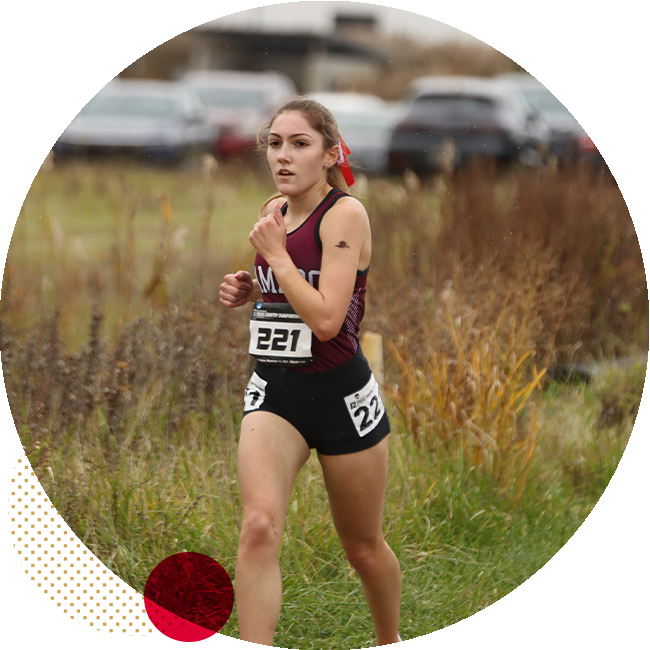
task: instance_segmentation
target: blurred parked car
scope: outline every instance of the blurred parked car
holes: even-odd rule
[[[114,79],[101,90],[78,114],[53,146],[55,155],[59,158],[76,154],[96,155],[102,154],[134,155],[147,159],[164,162],[177,162],[190,153],[209,152],[216,135],[215,129],[209,124],[207,110],[197,95],[187,87],[177,82],[119,79]]]
[[[541,113],[551,129],[550,151],[562,160],[572,155],[571,144],[577,135],[594,122],[603,111],[603,98],[597,83],[586,77],[577,77],[568,75],[533,73],[529,74],[519,73],[512,73],[501,76],[512,82],[519,88],[533,108]]]
[[[100,91],[118,79],[117,74],[113,69],[99,63],[83,63],[72,61],[18,61],[5,67],[0,89],[0,142],[5,143],[9,124],[7,111],[9,106],[13,106],[20,114],[21,122],[21,129],[26,145],[46,143],[51,128],[64,117],[86,110]]]
[[[612,173],[617,180],[623,180],[632,176],[648,176],[648,95],[626,94],[611,95],[606,98],[605,109],[593,128],[585,131],[577,138],[576,148],[578,157],[589,162],[595,167]]]
[[[385,102],[376,96],[363,94],[349,93],[321,92],[310,95],[331,110],[335,117],[342,137],[351,151],[350,161],[358,166],[364,173],[373,174],[385,173],[387,169],[389,145],[393,128],[400,114],[400,108]]]
[[[406,117],[395,126],[390,146],[389,167],[391,171],[402,171],[408,168],[419,173],[459,166],[467,162],[474,156],[489,156],[504,161],[519,161],[529,164],[541,163],[541,152],[548,144],[549,128],[540,120],[512,87],[498,80],[472,77],[426,77],[414,81],[406,98],[411,104]]]
[[[268,120],[283,101],[297,92],[296,87],[290,79],[282,74],[274,72],[245,72],[221,70],[223,71],[193,71],[186,74],[183,79],[201,98],[208,108],[211,123],[219,128],[219,136],[214,145],[215,154],[220,158],[240,157],[255,151],[257,131]]]

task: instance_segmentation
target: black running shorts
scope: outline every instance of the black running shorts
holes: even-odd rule
[[[365,357],[359,348],[356,354],[341,366],[327,371],[311,373],[296,372],[288,368],[268,365],[258,362],[246,389],[244,415],[258,411],[274,413],[292,424],[303,436],[310,447],[325,455],[347,454],[365,450],[379,443],[390,431],[390,423],[379,392],[379,388]]]

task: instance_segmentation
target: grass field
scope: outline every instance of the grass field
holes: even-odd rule
[[[192,167],[185,170],[103,165],[67,165],[61,170],[38,174],[24,203],[12,237],[7,270],[19,274],[24,294],[14,298],[26,300],[24,305],[15,305],[14,313],[39,317],[52,312],[58,301],[66,318],[62,334],[71,345],[78,346],[85,336],[90,316],[90,297],[96,297],[113,307],[106,316],[114,334],[135,315],[152,313],[146,309],[168,300],[155,294],[143,301],[142,294],[157,274],[164,276],[160,287],[171,290],[170,298],[177,299],[203,282],[203,273],[209,273],[215,259],[238,266],[245,253],[245,243],[262,201],[273,191],[265,174],[240,173],[237,168],[226,169],[217,179]]]
[[[584,170],[500,171],[485,166],[423,183],[411,177],[370,181],[362,194],[373,226],[374,248],[365,328],[383,334],[386,376],[385,397],[393,426],[384,531],[403,569],[402,638],[412,638],[454,623],[495,602],[534,574],[562,547],[589,514],[613,475],[630,433],[645,380],[645,365],[603,372],[589,385],[547,383],[543,376],[547,364],[647,351],[648,303],[645,276],[632,223],[613,179]],[[141,592],[152,568],[168,555],[184,550],[211,554],[233,575],[241,512],[234,463],[243,389],[253,365],[246,352],[247,313],[221,309],[216,296],[224,272],[243,267],[251,257],[247,236],[261,202],[273,189],[263,174],[235,168],[170,170],[68,165],[38,174],[18,220],[4,275],[0,334],[5,382],[14,420],[31,463],[55,506],[87,547],[121,578]],[[298,648],[343,648],[371,646],[374,636],[359,582],[346,562],[331,523],[319,466],[314,456],[299,475],[289,512],[281,551],[285,600],[275,645]],[[236,610],[222,633],[237,636]]]
[[[391,441],[390,474],[385,522],[386,537],[399,558],[403,573],[402,637],[412,639],[463,619],[506,595],[543,566],[572,535],[592,509],[613,474],[632,426],[629,416],[619,429],[597,429],[599,403],[593,388],[557,386],[545,394],[541,405],[540,442],[526,487],[519,501],[498,489],[490,475],[463,460],[416,446],[392,407],[388,406],[396,426]],[[119,450],[109,442],[103,443],[108,427],[99,417],[91,428],[63,435],[44,451],[34,448],[29,456],[56,507],[87,547],[113,571],[141,592],[149,573],[162,558],[185,549],[214,556],[233,576],[240,515],[234,460],[237,415],[190,420],[171,434],[166,419],[154,420],[145,404]],[[344,559],[329,516],[320,468],[314,456],[299,476],[286,523],[281,559],[284,578],[284,607],[276,639],[277,646],[301,648],[347,648],[373,645],[373,630],[358,581]],[[221,633],[237,636],[236,611]]]

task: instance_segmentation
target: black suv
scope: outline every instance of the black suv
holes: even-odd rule
[[[541,162],[541,153],[548,143],[548,129],[515,91],[508,84],[492,79],[465,77],[428,77],[415,81],[409,94],[410,108],[405,118],[395,126],[391,140],[389,155],[389,169],[394,172],[410,169],[416,172],[435,171],[464,164],[475,156],[487,156],[506,161],[518,160],[530,164]]]

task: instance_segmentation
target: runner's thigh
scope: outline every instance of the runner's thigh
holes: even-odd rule
[[[388,461],[388,436],[373,447],[359,452],[341,455],[319,455],[333,519],[338,535],[344,544],[349,539],[376,539],[382,536],[383,511]]]
[[[238,449],[238,478],[244,511],[251,509],[261,509],[269,513],[278,521],[284,521],[288,504],[298,471],[309,458],[310,450],[302,435],[284,419],[272,413],[258,411],[247,414],[242,421],[241,434]]]

